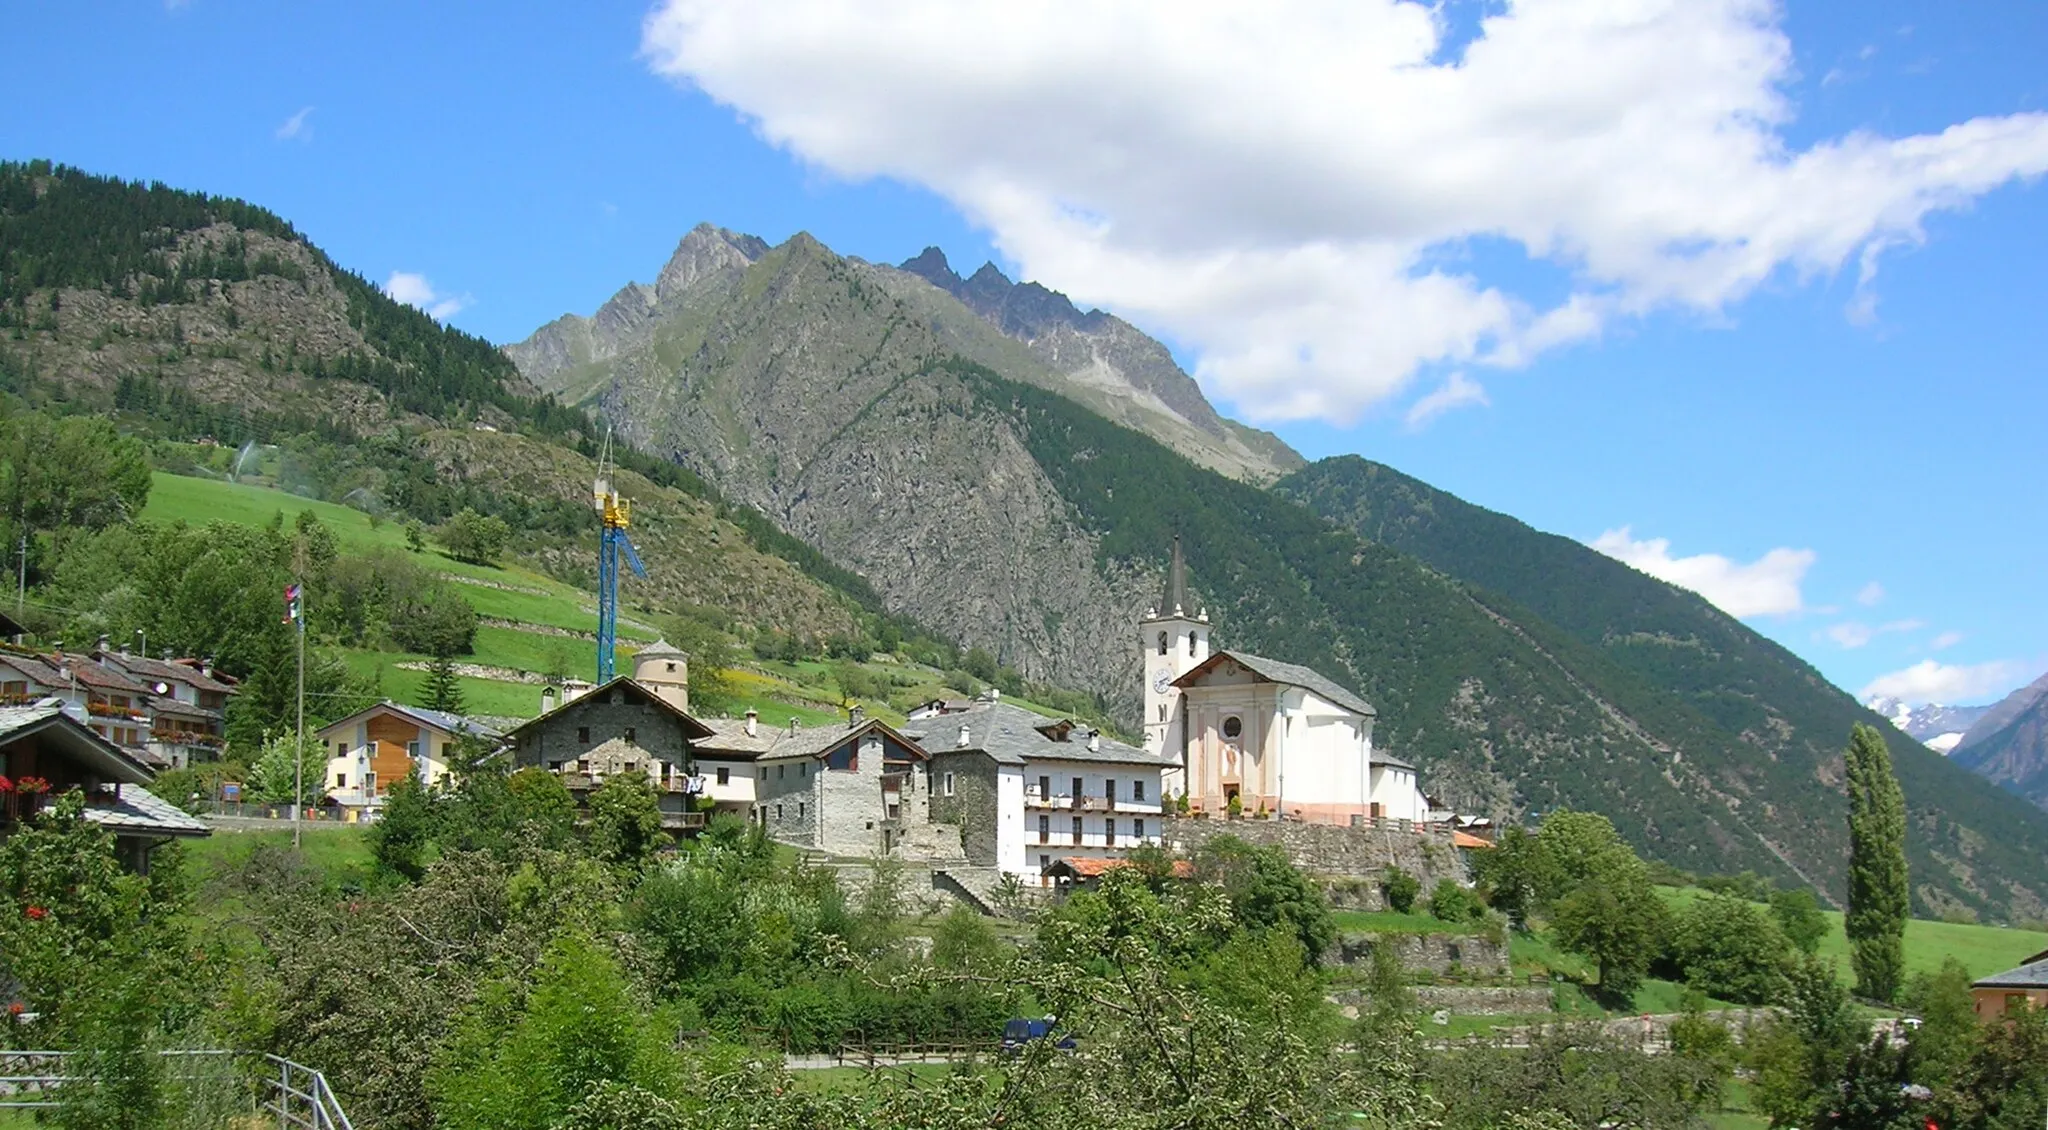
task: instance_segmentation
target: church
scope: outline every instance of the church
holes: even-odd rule
[[[1186,795],[1191,812],[1227,813],[1234,802],[1244,815],[1268,814],[1315,823],[1346,824],[1395,820],[1422,822],[1429,811],[1414,765],[1373,747],[1374,708],[1353,691],[1311,669],[1238,651],[1211,650],[1209,614],[1188,604],[1181,546],[1175,537],[1164,599],[1138,625],[1145,666],[1144,713],[1146,749],[1166,759],[1162,784],[1169,796]]]

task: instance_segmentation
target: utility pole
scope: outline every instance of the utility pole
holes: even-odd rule
[[[296,636],[297,670],[297,696],[294,759],[294,804],[291,817],[294,849],[299,848],[301,843],[301,824],[303,804],[303,776],[305,619],[303,613],[303,593],[301,584],[296,582],[286,587],[287,623],[292,626]]]

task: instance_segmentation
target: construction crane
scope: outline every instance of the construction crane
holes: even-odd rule
[[[626,531],[630,524],[630,503],[620,497],[611,480],[617,470],[612,451],[612,435],[608,427],[601,451],[593,492],[593,504],[602,521],[599,554],[599,623],[597,635],[597,682],[601,685],[614,678],[617,629],[619,566],[621,551],[634,573],[644,579],[646,571]]]

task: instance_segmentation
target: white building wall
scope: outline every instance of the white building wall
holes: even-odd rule
[[[705,795],[715,802],[750,809],[756,798],[754,762],[738,760],[722,760],[699,756],[697,760],[697,773],[703,778]],[[726,774],[727,782],[722,784],[718,780],[721,770]]]
[[[1026,842],[1027,813],[1025,809],[1025,780],[1023,767],[1000,764],[997,768],[997,865],[1002,871],[1022,875],[1036,875],[1035,862],[1028,862]]]

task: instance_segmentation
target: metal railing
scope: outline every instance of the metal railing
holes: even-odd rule
[[[205,1078],[204,1065],[209,1062],[245,1061],[256,1089],[255,1105],[258,1110],[275,1117],[279,1130],[352,1130],[352,1124],[321,1072],[279,1056],[223,1050],[182,1049],[158,1053],[173,1065],[172,1074],[180,1078]],[[40,1050],[0,1050],[0,1109],[51,1109],[63,1106],[65,1087],[90,1082],[85,1076],[67,1073],[66,1065],[77,1053]]]

